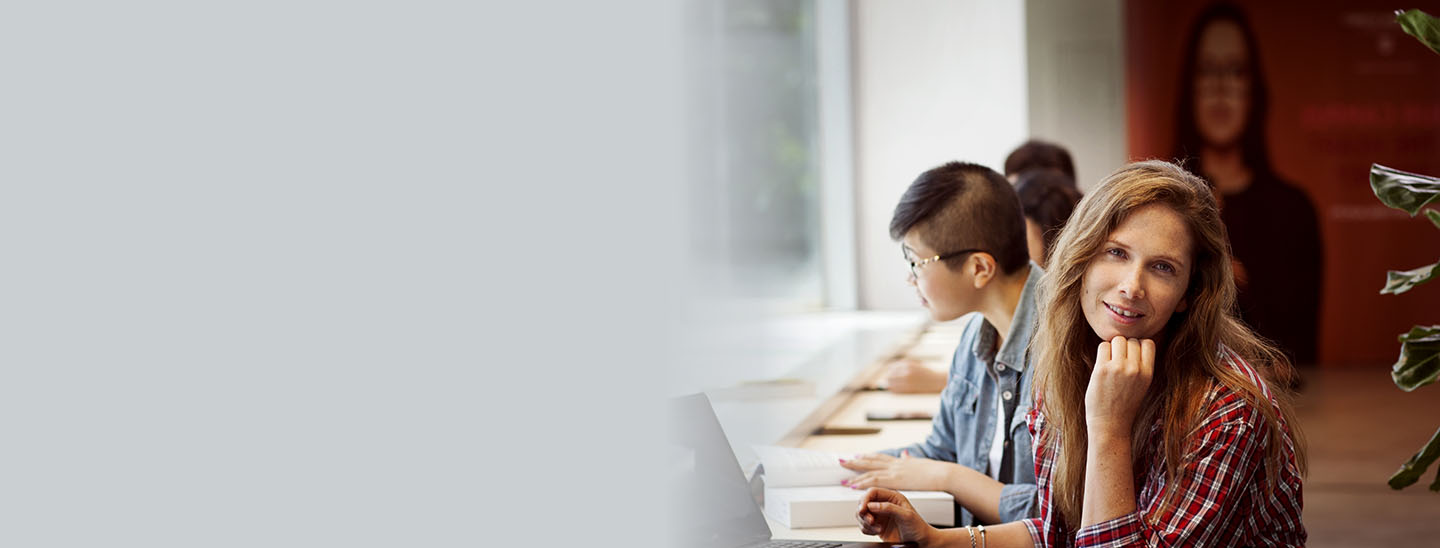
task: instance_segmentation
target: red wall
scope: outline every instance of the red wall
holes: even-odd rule
[[[1440,324],[1440,280],[1401,295],[1379,295],[1387,269],[1411,269],[1440,260],[1440,232],[1426,220],[1380,206],[1367,182],[1371,162],[1440,177],[1440,57],[1400,30],[1389,7],[1375,7],[1372,3],[1323,0],[1303,3],[1248,3],[1244,5],[1255,31],[1270,93],[1269,140],[1272,162],[1280,176],[1307,190],[1316,206],[1326,255],[1318,351],[1324,366],[1390,365],[1398,355],[1397,335],[1417,324]],[[1183,1],[1129,1],[1125,9],[1128,148],[1131,159],[1172,157],[1178,67],[1191,19],[1209,2]],[[1432,15],[1440,15],[1440,5],[1420,6]]]

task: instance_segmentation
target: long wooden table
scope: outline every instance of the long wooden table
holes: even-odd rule
[[[869,411],[927,411],[933,414],[939,409],[939,394],[897,394],[886,391],[857,391],[823,422],[826,427],[851,427],[858,426],[881,427],[880,433],[864,435],[811,435],[803,438],[798,444],[799,448],[846,454],[859,454],[908,445],[924,439],[930,432],[931,422],[924,420],[890,421],[868,421],[865,414]],[[919,360],[936,369],[947,370],[959,336],[959,326],[953,323],[931,325],[916,339],[916,343],[904,352],[905,356]],[[768,520],[775,539],[878,541],[876,537],[862,534],[857,526],[830,528],[790,529],[774,521]],[[879,382],[883,369],[865,368],[871,377],[860,384],[872,386]]]

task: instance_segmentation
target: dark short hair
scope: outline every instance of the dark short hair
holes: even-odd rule
[[[1002,271],[1007,274],[1013,273],[1028,264],[1027,242],[1023,216],[1017,195],[1006,179],[987,167],[970,163],[950,162],[924,172],[913,181],[896,206],[890,225],[890,236],[898,241],[914,229],[923,241],[941,254],[972,248],[981,249],[993,256]],[[964,256],[947,260],[948,266],[956,267],[963,263]]]
[[[1054,241],[1075,208],[1081,197],[1072,178],[1057,170],[1049,169],[1031,169],[1021,173],[1014,187],[1019,198],[1024,216],[1041,227],[1045,258],[1049,256]]]
[[[1005,160],[1004,169],[1007,176],[1018,174],[1030,169],[1039,168],[1045,168],[1058,170],[1074,180],[1076,176],[1072,159],[1070,154],[1064,147],[1053,143],[1032,139],[1019,146]]]

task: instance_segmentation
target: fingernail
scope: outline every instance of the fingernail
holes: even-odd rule
[[[837,460],[842,464],[846,462],[846,459],[840,458]]]
[[[841,485],[849,486],[849,480],[847,479],[848,480],[843,480],[841,481]]]

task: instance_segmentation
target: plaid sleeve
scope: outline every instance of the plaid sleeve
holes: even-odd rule
[[[1253,480],[1262,463],[1260,454],[1266,443],[1264,429],[1257,428],[1258,414],[1238,395],[1231,393],[1217,402],[1187,451],[1186,463],[1180,473],[1174,504],[1163,506],[1163,496],[1158,496],[1134,513],[1077,530],[1076,546],[1107,547],[1157,545],[1174,546],[1208,546],[1223,545],[1236,526],[1235,519],[1247,483]],[[1148,481],[1160,481],[1157,476]]]
[[[1026,526],[1032,540],[1033,545],[1039,547],[1044,546],[1044,541],[1040,531],[1040,529],[1043,525],[1041,518],[1031,518],[1020,521]]]
[[[1100,548],[1115,548],[1144,545],[1143,532],[1144,528],[1139,513],[1137,512],[1095,524],[1082,527],[1076,533],[1076,545],[1080,546]]]
[[[1165,545],[1221,545],[1238,524],[1234,523],[1248,483],[1254,480],[1263,465],[1263,452],[1268,440],[1268,431],[1261,427],[1259,413],[1235,393],[1230,393],[1219,401],[1187,452],[1185,465],[1178,478],[1176,502],[1168,508],[1160,508],[1162,497],[1158,497],[1144,510],[1149,516],[1159,512],[1150,522],[1154,524],[1153,534]]]
[[[1044,426],[1043,415],[1039,412],[1040,406],[1037,404],[1031,409],[1026,418],[1033,439],[1032,448],[1034,452],[1035,473],[1037,480],[1037,501],[1040,517],[1022,520],[1030,535],[1033,545],[1037,547],[1049,547],[1052,540],[1060,543],[1064,547],[1064,540],[1047,532],[1052,528],[1049,485],[1050,474],[1053,464],[1039,441],[1039,432]]]

